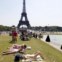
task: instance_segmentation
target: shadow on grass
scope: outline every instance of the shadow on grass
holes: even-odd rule
[[[18,42],[16,41],[10,41],[9,43],[13,44]]]

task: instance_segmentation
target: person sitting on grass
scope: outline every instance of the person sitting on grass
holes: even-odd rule
[[[23,53],[25,53],[27,47],[28,46],[24,44],[22,45],[14,44],[13,46],[12,44],[12,48],[11,46],[8,51],[3,52],[3,55],[13,54],[18,52]]]
[[[30,55],[26,56],[26,53],[24,56],[23,54],[21,55],[19,54],[15,55],[14,62],[20,62],[18,61],[23,60],[30,59],[30,61],[35,61],[38,55],[42,56],[41,52],[40,51],[36,51],[38,52],[34,53],[34,55],[29,54],[31,55],[29,56]],[[44,59],[43,56],[42,59]]]

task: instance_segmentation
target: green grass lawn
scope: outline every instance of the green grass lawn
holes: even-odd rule
[[[27,45],[32,47],[32,49],[31,50],[27,50],[26,53],[33,53],[39,50],[39,52],[40,50],[42,54],[45,59],[46,62],[55,62],[53,61],[58,62],[62,62],[62,52],[59,51],[45,43],[38,39],[32,38],[31,37],[30,41],[22,41],[18,38],[17,44],[23,44],[23,43]],[[2,52],[7,50],[7,46],[8,47],[12,45],[12,43],[8,43],[11,41],[11,37],[7,35],[0,35],[0,62],[13,62],[14,56],[14,54],[2,56]],[[21,61],[20,60],[20,62],[21,62]]]

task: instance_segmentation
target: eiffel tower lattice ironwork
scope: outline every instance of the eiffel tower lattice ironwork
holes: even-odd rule
[[[30,25],[27,17],[26,9],[26,5],[25,0],[23,0],[23,11],[21,15],[21,18],[17,27],[20,28],[21,25],[26,25],[28,29],[29,27],[30,29]],[[24,21],[23,19],[24,17]]]

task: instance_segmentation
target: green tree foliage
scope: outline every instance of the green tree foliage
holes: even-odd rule
[[[40,31],[38,30],[43,31],[62,31],[62,27],[56,26],[44,26],[46,27],[38,26],[34,26],[36,27],[31,27],[32,30],[36,30]],[[12,26],[11,27],[7,26],[0,25],[0,31],[10,31]]]
[[[11,27],[7,26],[0,25],[0,31],[10,31],[11,29]]]
[[[47,26],[43,27],[39,26],[34,26],[36,27],[31,27],[31,29],[36,30],[40,31],[38,30],[45,31],[56,31],[54,32],[58,31],[62,31],[62,27],[56,26]]]

